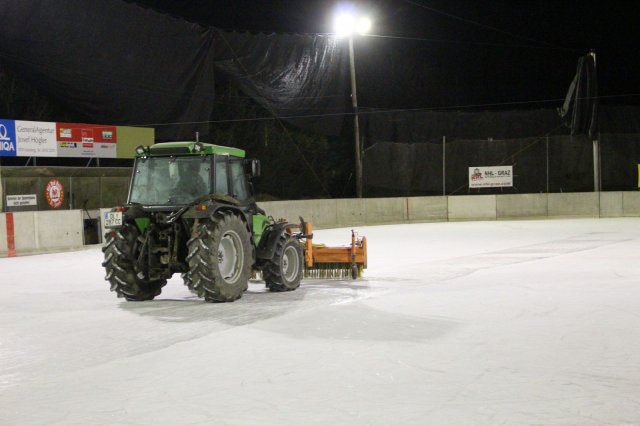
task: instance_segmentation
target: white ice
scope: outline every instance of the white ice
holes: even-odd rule
[[[210,304],[193,297],[176,275],[154,302],[127,303],[110,292],[100,265],[102,254],[98,246],[77,252],[0,259],[0,425],[92,425],[115,424],[156,425],[462,425],[470,424],[547,425],[640,424],[640,218],[414,224],[355,228],[369,241],[369,268],[359,281],[305,281],[297,292],[267,293],[262,282],[253,282],[241,300],[226,304]],[[332,244],[350,242],[349,229],[316,231],[316,240]]]

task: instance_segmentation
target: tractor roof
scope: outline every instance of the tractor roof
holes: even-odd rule
[[[136,153],[136,157],[147,155],[148,156],[157,156],[174,155],[178,156],[183,155],[209,155],[211,154],[226,155],[243,158],[245,157],[245,151],[241,149],[206,143],[190,141],[181,141],[177,142],[172,142],[160,143],[150,146],[143,154]],[[200,149],[197,148],[198,145]]]

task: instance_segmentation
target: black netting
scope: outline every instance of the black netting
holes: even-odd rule
[[[569,135],[570,129],[559,124],[559,117],[554,110],[464,113],[459,112],[370,114],[365,117],[365,143],[363,171],[365,194],[371,196],[515,193],[578,192],[594,190],[594,147],[592,139],[583,134]],[[601,106],[599,125],[608,130],[631,131],[635,133],[599,132],[600,177],[602,190],[632,190],[637,188],[640,159],[640,109],[633,107],[609,107]],[[469,189],[467,168],[495,166],[500,165],[513,166],[513,187]],[[438,131],[449,131],[437,137]],[[474,134],[481,137],[468,137]]]
[[[214,30],[123,2],[102,0],[88,2],[81,0],[23,0],[0,2],[0,22],[4,23],[0,37],[0,59],[46,94],[53,97],[92,122],[122,125],[150,125],[158,123],[189,122],[179,126],[157,126],[157,137],[168,139],[192,138],[196,131],[204,132],[208,126],[202,123],[210,119],[214,98],[213,48]]]

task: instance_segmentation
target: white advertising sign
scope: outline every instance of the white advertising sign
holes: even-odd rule
[[[513,166],[494,166],[492,167],[469,167],[469,188],[507,187],[513,187]]]
[[[116,144],[117,140],[117,128],[114,126],[94,125],[73,123],[57,123],[57,133],[58,157],[84,157],[117,158]]]
[[[6,195],[6,203],[7,207],[17,207],[28,206],[33,205],[33,206],[37,205],[37,199],[36,194],[28,194],[24,195]]]
[[[15,131],[17,142],[17,156],[33,157],[57,157],[56,129],[56,123],[44,122],[21,121],[15,120]]]

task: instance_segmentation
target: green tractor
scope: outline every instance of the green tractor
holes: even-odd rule
[[[212,302],[231,302],[241,297],[253,273],[260,272],[267,286],[273,292],[291,291],[299,287],[303,274],[303,248],[300,239],[306,237],[302,232],[294,233],[290,230],[299,226],[271,219],[256,204],[250,179],[260,175],[259,161],[245,159],[245,152],[239,149],[197,142],[174,142],[136,148],[135,161],[126,205],[111,209],[103,218],[107,231],[103,248],[106,279],[118,296],[130,301],[151,300],[161,293],[162,288],[174,273],[181,273],[186,286],[200,297]]]

